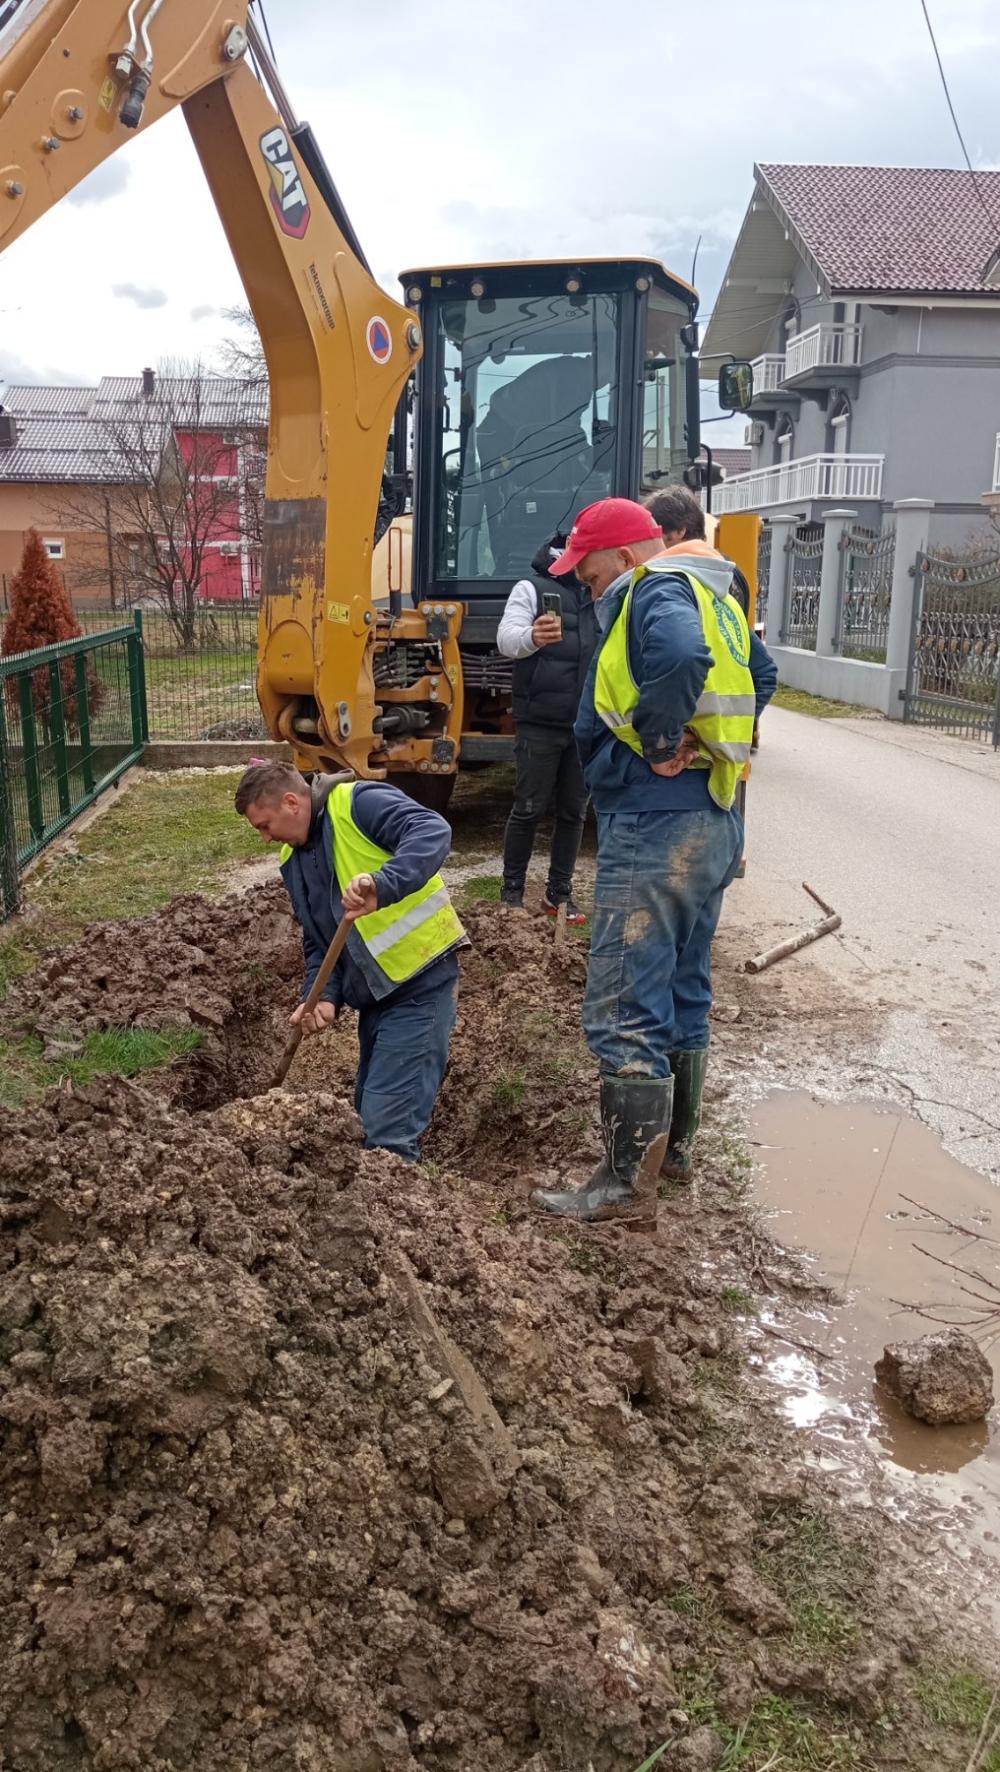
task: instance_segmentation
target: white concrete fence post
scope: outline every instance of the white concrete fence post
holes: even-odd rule
[[[766,618],[764,640],[768,646],[778,645],[784,624],[788,585],[790,580],[791,559],[785,548],[788,541],[800,523],[799,515],[782,511],[770,518],[771,540]]]
[[[887,712],[890,719],[903,719],[905,710],[904,698],[909,663],[914,607],[920,588],[914,564],[918,553],[926,551],[929,537],[930,514],[934,507],[934,501],[918,498],[895,501],[896,532],[885,668],[895,673]]]
[[[817,625],[816,656],[839,657],[841,645],[839,627],[841,582],[843,565],[842,540],[857,518],[857,512],[839,508],[824,513],[822,519],[824,532],[820,590]]]

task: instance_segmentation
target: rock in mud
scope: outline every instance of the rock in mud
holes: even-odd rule
[[[711,1727],[702,1726],[695,1729],[677,1749],[671,1764],[680,1772],[715,1772],[719,1766],[724,1752],[724,1743]]]
[[[721,1597],[724,1608],[731,1616],[749,1624],[756,1634],[765,1635],[789,1629],[792,1621],[789,1611],[779,1597],[748,1567],[737,1567],[721,1589]]]
[[[994,1404],[993,1374],[989,1363],[974,1339],[961,1329],[951,1328],[905,1343],[889,1344],[875,1367],[876,1377],[901,1403],[910,1414],[933,1425],[966,1424],[984,1419]]]

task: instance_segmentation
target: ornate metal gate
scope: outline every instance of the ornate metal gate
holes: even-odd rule
[[[882,532],[862,529],[847,531],[841,544],[844,553],[839,618],[840,650],[843,657],[883,664],[886,658],[895,550],[895,530],[890,527]]]
[[[786,580],[785,605],[779,638],[783,644],[808,650],[815,650],[817,635],[823,548],[823,525],[807,524],[802,526],[786,541],[786,550],[790,558],[790,568]]]
[[[916,563],[918,582],[914,603],[914,620],[905,708],[905,720],[959,735],[989,740],[1000,749],[1000,557],[993,555],[950,559],[920,553]]]
[[[755,620],[756,627],[763,632],[766,628],[772,549],[772,532],[769,525],[764,522],[759,533],[757,567],[757,594]]]

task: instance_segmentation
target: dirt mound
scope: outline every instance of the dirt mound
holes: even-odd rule
[[[210,902],[193,893],[177,897],[164,910],[128,923],[98,923],[87,928],[78,943],[56,952],[45,966],[20,985],[12,998],[9,1014],[45,1034],[69,1028],[83,1032],[114,1026],[193,1027],[220,1030],[238,1013],[242,996],[249,990],[262,994],[277,981],[301,975],[301,944],[283,885],[269,882],[247,894]]]
[[[829,1708],[832,1730],[878,1729],[920,1634],[904,1617],[898,1570],[845,1549],[798,1467],[795,1440],[742,1388],[731,1317],[709,1252],[739,1242],[738,1209],[721,1178],[664,1213],[655,1237],[565,1225],[527,1212],[529,1181],[584,1165],[593,1154],[593,1072],[578,1032],[584,951],[540,922],[474,908],[452,1059],[423,1171],[361,1149],[348,1098],[354,1055],[349,1026],[303,1047],[285,1092],[244,1099],[269,1073],[301,975],[301,946],[280,885],[214,904],[187,898],[138,923],[96,927],[17,1003],[19,1016],[46,1029],[152,1022],[206,1028],[205,1048],[152,1090],[116,1081],[9,1116],[0,1153],[0,1770],[7,1772],[595,1772],[630,1772],[665,1741],[670,1772],[710,1772],[761,1693]],[[921,1738],[912,1764],[959,1765]]]
[[[337,1098],[273,1095],[191,1118],[133,1086],[117,1082],[11,1117],[0,1161],[0,1764],[25,1772],[67,1767],[133,1772],[329,1769],[521,1772],[539,1753],[550,1772],[627,1772],[664,1740],[687,1737],[678,1682],[698,1657],[687,1619],[664,1601],[687,1582],[712,1579],[736,1615],[774,1630],[782,1611],[748,1566],[760,1506],[800,1493],[800,1476],[766,1471],[732,1444],[713,1466],[690,1452],[702,1410],[696,1368],[725,1352],[709,1288],[677,1245],[570,1237],[379,1153],[360,1153],[352,1114]],[[669,1760],[673,1767],[715,1764],[703,1729]]]
[[[269,883],[212,903],[192,894],[178,898],[162,911],[126,924],[96,924],[17,989],[4,1019],[49,1037],[115,1026],[197,1027],[207,1035],[200,1051],[156,1084],[188,1108],[203,1108],[268,1087],[303,980],[301,940],[282,885]],[[495,906],[476,906],[461,913],[473,946],[463,955],[459,1019],[427,1155],[486,1178],[522,1173],[527,1164],[543,1179],[594,1157],[594,1079],[580,1032],[579,1004],[586,964],[585,949],[573,937],[557,948],[552,926],[541,919],[505,915]],[[346,1015],[331,1034],[302,1047],[287,1083],[290,1090],[330,1089],[349,1095],[357,1058],[354,1017]]]

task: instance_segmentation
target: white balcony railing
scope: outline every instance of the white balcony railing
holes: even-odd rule
[[[794,506],[816,499],[842,501],[880,499],[884,461],[884,455],[842,454],[819,454],[729,477],[713,490],[712,505],[714,514],[754,511],[780,504]]]
[[[860,363],[862,331],[861,325],[835,325],[819,324],[787,340],[785,359],[785,380],[787,381],[818,367],[851,367]]]
[[[765,354],[752,361],[754,397],[774,391],[780,387],[785,378],[785,358],[779,354]]]
[[[992,486],[992,491],[1000,491],[1000,431],[996,436]]]

